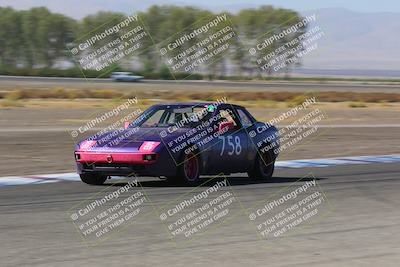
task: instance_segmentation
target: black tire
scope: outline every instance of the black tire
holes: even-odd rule
[[[83,182],[87,184],[94,185],[102,185],[107,180],[107,176],[105,175],[96,174],[92,173],[84,173],[79,175],[82,181]]]
[[[194,153],[190,153],[187,155],[185,154],[182,158],[182,163],[178,166],[177,175],[176,177],[170,177],[171,180],[178,180],[188,185],[193,186],[198,185],[200,182],[200,171],[201,165],[200,158]]]
[[[256,180],[269,180],[272,176],[274,171],[275,159],[274,160],[268,152],[261,156],[260,154],[257,155],[253,167],[249,172],[248,170],[248,175],[251,179]]]

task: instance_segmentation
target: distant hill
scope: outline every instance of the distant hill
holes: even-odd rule
[[[317,19],[314,25],[319,25],[325,32],[325,37],[319,41],[319,48],[308,55],[304,59],[303,68],[310,69],[317,69],[344,70],[348,71],[355,70],[369,70],[368,73],[373,73],[370,71],[377,70],[381,73],[386,70],[400,71],[400,14],[392,13],[360,13],[338,8],[327,8],[303,13],[303,15],[316,13]]]

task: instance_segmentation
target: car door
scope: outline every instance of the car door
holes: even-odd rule
[[[248,144],[246,154],[245,153],[246,158],[245,160],[247,164],[246,169],[250,168],[253,164],[255,160],[258,153],[258,151],[254,142],[255,142],[250,136],[250,132],[251,132],[256,129],[257,125],[256,124],[257,121],[254,118],[245,108],[241,107],[236,107],[236,111],[239,119],[246,134]]]
[[[214,138],[212,147],[210,148],[209,161],[209,170],[214,173],[224,172],[225,173],[232,173],[245,171],[247,165],[246,158],[248,151],[248,138],[247,133],[243,127],[234,108],[230,105],[225,105],[219,107],[213,115],[219,118],[216,122],[217,128],[221,122],[234,122],[234,127],[221,134]]]

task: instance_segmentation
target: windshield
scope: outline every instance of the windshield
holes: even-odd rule
[[[179,127],[192,127],[202,121],[205,117],[210,116],[212,112],[210,110],[207,106],[187,106],[183,107],[167,106],[154,106],[145,111],[142,115],[135,120],[131,125],[141,127],[147,128],[152,127],[167,127],[175,125]]]

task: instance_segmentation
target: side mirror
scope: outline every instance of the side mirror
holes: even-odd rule
[[[127,129],[129,127],[130,123],[129,121],[125,121],[124,124],[124,129]]]
[[[234,122],[230,121],[225,121],[227,122],[221,122],[219,125],[219,133],[224,133],[230,131],[228,130],[234,129]]]

